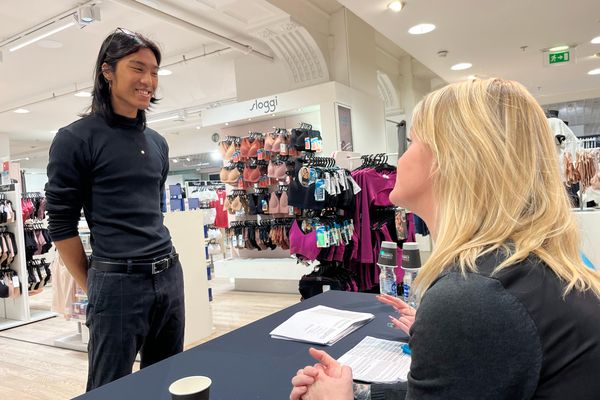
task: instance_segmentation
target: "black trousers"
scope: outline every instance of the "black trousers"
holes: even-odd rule
[[[174,266],[157,274],[118,273],[98,271],[92,268],[88,270],[88,303],[86,324],[90,330],[90,339],[88,345],[88,357],[89,363],[87,392],[131,373],[137,353],[141,354],[141,369],[183,351],[184,336],[184,294],[182,269],[179,262]]]

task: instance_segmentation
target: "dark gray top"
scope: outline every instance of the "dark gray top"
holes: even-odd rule
[[[600,399],[600,300],[592,294],[573,291],[563,299],[564,285],[552,271],[534,256],[491,277],[491,272],[503,259],[499,252],[479,258],[477,263],[479,271],[462,276],[459,272],[453,271],[444,274],[431,286],[422,299],[411,333],[412,364],[407,383],[394,385],[372,384],[371,399],[385,399],[427,400],[432,399],[456,400],[481,399],[491,400],[544,399]]]
[[[168,147],[165,139],[152,129],[139,130],[136,119],[117,116],[115,126],[109,126],[100,115],[92,115],[83,118],[59,130],[50,148],[46,193],[50,235],[53,240],[64,240],[78,235],[77,227],[82,207],[91,232],[94,256],[117,259],[140,259],[153,258],[169,253],[172,247],[170,234],[164,225],[161,209],[161,196],[169,169]]]

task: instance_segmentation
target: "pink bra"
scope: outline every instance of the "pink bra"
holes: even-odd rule
[[[268,166],[268,172],[267,174],[269,178],[272,178],[280,180],[285,179],[285,178],[287,174],[287,167],[285,163],[279,164],[274,163],[271,161]]]
[[[288,197],[287,192],[283,191],[279,197],[276,192],[272,192],[270,197],[269,204],[269,214],[289,214],[288,203]]]
[[[298,221],[294,221],[290,230],[289,236],[290,248],[290,253],[298,255],[307,260],[315,260],[321,251],[317,246],[317,238],[316,231],[314,230],[306,234],[303,233],[298,225]]]

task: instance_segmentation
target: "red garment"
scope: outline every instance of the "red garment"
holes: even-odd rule
[[[220,228],[228,228],[228,216],[227,211],[223,209],[224,202],[226,197],[226,192],[224,189],[220,189],[216,192],[219,199],[210,203],[210,207],[216,209],[216,216],[214,226]]]

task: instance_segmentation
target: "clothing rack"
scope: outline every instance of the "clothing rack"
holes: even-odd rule
[[[19,276],[21,288],[21,294],[18,298],[10,299],[0,300],[0,330],[4,330],[22,325],[56,316],[56,313],[43,310],[37,310],[30,307],[30,294],[27,289],[28,282],[27,280],[28,276],[25,246],[25,233],[22,215],[21,199],[29,195],[36,195],[43,198],[39,192],[21,194],[21,186],[12,184],[4,187],[0,194],[7,200],[11,201],[16,216],[15,221],[5,225],[3,229],[14,234],[18,250],[12,263],[11,267]]]
[[[362,155],[364,156],[348,157],[345,158],[348,160],[356,160],[361,159],[366,156]],[[381,153],[381,155],[386,156],[396,156],[400,153],[396,152],[393,152],[395,153]]]
[[[22,194],[22,198],[31,199],[43,198],[45,196],[40,192],[26,192]]]

